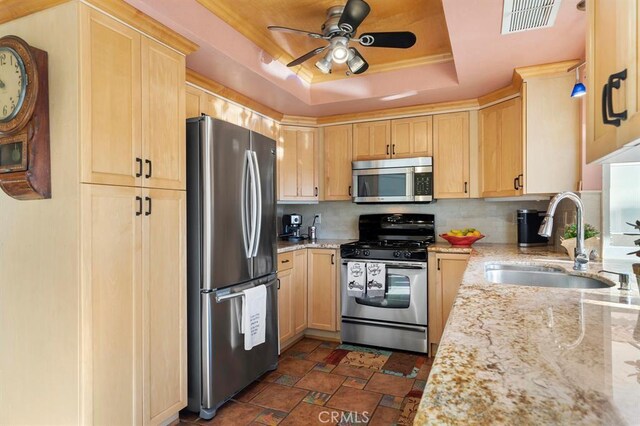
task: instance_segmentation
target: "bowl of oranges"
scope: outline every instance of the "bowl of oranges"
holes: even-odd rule
[[[452,247],[471,247],[472,244],[481,239],[484,238],[480,231],[473,228],[466,228],[464,229],[453,229],[448,232],[444,234],[440,234],[440,237],[444,239],[450,243]]]

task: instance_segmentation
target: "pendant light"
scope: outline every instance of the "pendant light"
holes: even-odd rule
[[[569,72],[575,70],[576,76],[576,81],[570,95],[573,98],[584,96],[586,93],[586,87],[580,80],[580,76],[579,71],[580,67],[584,66],[586,62],[582,62],[572,67],[567,70]]]

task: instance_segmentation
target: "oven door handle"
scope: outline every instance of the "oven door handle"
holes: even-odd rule
[[[415,270],[420,270],[427,269],[426,263],[424,266],[412,265],[393,264],[382,262],[363,262],[365,263],[381,263],[385,265],[386,269],[394,269]],[[341,264],[346,265],[350,262],[346,261],[345,261]],[[353,260],[351,261],[358,262],[362,262],[361,260]]]

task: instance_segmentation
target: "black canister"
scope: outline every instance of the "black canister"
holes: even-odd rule
[[[546,212],[541,212],[537,210],[517,210],[518,242],[518,246],[522,247],[543,246],[548,245],[549,240],[547,237],[543,237],[538,234],[539,229]]]

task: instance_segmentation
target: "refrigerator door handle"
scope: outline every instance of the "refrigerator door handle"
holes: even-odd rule
[[[203,229],[202,268],[203,266],[201,288],[208,289],[212,287],[212,257],[213,247],[212,234],[213,230],[212,217],[213,210],[212,203],[212,174],[213,174],[211,162],[212,158],[212,143],[208,136],[212,131],[211,120],[204,120],[204,135],[208,135],[203,138],[201,148],[201,157],[203,173],[202,179],[203,185]]]
[[[251,225],[249,241],[249,248],[247,258],[252,258],[253,256],[256,237],[257,223],[258,219],[257,214],[258,207],[257,194],[257,179],[255,166],[253,160],[252,151],[248,150],[246,152],[247,159],[249,166],[249,171],[251,182]]]
[[[252,257],[256,257],[258,251],[260,240],[261,229],[262,219],[262,183],[260,175],[259,166],[256,152],[251,150],[251,156],[253,160],[255,175],[254,185],[256,190],[257,208],[255,219],[255,236]]]
[[[245,151],[245,158],[243,164],[242,181],[241,186],[242,190],[241,199],[242,197],[241,206],[241,219],[243,236],[243,240],[246,258],[251,258],[251,241],[248,228],[250,225],[248,224],[249,220],[247,216],[247,204],[248,200],[247,187],[247,181],[249,170],[251,166],[250,162],[251,160],[249,151]]]

